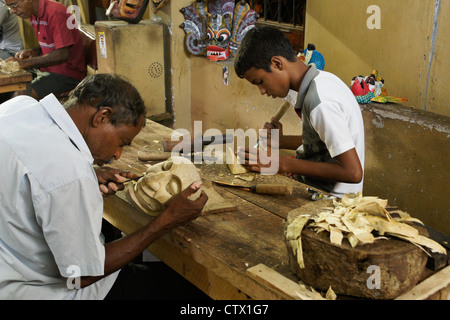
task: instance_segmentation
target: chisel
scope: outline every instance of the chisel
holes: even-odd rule
[[[263,194],[286,195],[292,194],[292,186],[281,184],[258,184],[251,186],[246,186],[238,185],[221,181],[212,180],[212,182],[222,186],[226,186],[231,187],[238,188],[242,190],[249,191],[254,193]]]

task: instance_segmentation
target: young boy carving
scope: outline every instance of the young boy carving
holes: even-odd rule
[[[270,27],[255,27],[248,32],[241,43],[234,61],[235,70],[238,76],[247,80],[258,87],[261,94],[276,98],[285,98],[291,89],[298,92],[295,109],[302,122],[302,136],[284,135],[282,124],[277,120],[264,124],[268,147],[296,150],[295,158],[279,156],[278,173],[292,173],[297,180],[339,197],[349,193],[362,191],[363,183],[364,153],[364,125],[359,105],[348,87],[336,76],[328,72],[318,70],[314,64],[307,66],[297,56],[291,44],[280,30]],[[260,172],[262,167],[267,167],[267,161],[259,158],[256,149],[248,148],[238,154],[246,160],[246,165],[249,170]],[[279,129],[279,146],[271,146],[271,129]]]

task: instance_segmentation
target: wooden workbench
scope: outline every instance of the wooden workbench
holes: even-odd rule
[[[18,71],[8,74],[0,72],[0,93],[12,92],[26,90],[28,85],[32,82],[32,73],[22,69]]]
[[[284,242],[283,225],[288,212],[311,201],[306,190],[307,186],[281,175],[269,176],[255,175],[255,182],[280,182],[292,185],[294,194],[286,196],[259,195],[240,190],[220,187],[210,182],[212,178],[231,181],[233,177],[225,165],[209,164],[198,164],[204,185],[212,186],[223,198],[237,205],[237,210],[201,216],[194,221],[176,228],[149,246],[148,250],[211,297],[215,299],[290,299],[298,297],[295,293],[302,290],[298,285],[298,280],[289,268],[287,249]],[[161,142],[163,138],[170,138],[173,130],[148,120],[146,126],[129,147],[124,148],[121,158],[114,162],[111,166],[141,174],[146,171],[146,164],[136,159],[139,150],[162,150]],[[142,213],[129,204],[123,192],[118,192],[115,196],[105,197],[104,218],[127,235],[152,221],[152,217]],[[421,299],[440,292],[444,288],[444,294],[448,294],[448,281],[450,269],[447,267],[428,282],[424,283],[419,289]],[[255,272],[261,274],[269,272],[267,276],[255,277]],[[419,293],[412,292],[412,297],[418,297]]]

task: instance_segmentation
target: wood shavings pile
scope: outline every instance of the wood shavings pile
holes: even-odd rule
[[[386,210],[387,200],[380,199],[376,197],[364,197],[359,193],[356,195],[352,194],[346,195],[340,200],[333,199],[333,207],[326,208],[317,215],[313,216],[303,214],[296,217],[288,226],[286,232],[286,238],[290,243],[297,256],[297,261],[301,269],[305,268],[303,257],[301,241],[301,233],[303,229],[307,227],[317,232],[328,232],[332,244],[341,246],[345,236],[352,247],[362,244],[372,243],[376,240],[383,239],[389,239],[384,236],[391,236],[408,241],[418,246],[426,251],[424,247],[441,254],[446,254],[446,250],[438,243],[424,236],[420,235],[417,229],[403,222],[412,221],[417,222],[423,225],[421,221],[400,210],[395,210],[390,213]]]

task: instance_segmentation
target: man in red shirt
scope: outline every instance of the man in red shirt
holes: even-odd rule
[[[15,57],[22,69],[27,69],[36,75],[31,85],[31,92],[22,92],[19,94],[27,94],[32,96],[37,99],[40,99],[51,93],[58,94],[72,90],[86,75],[86,66],[84,56],[83,41],[78,28],[71,23],[71,14],[67,12],[67,8],[63,4],[48,0],[5,0],[5,4],[9,7],[10,11],[23,19],[29,19],[39,42],[39,47],[18,52]]]

